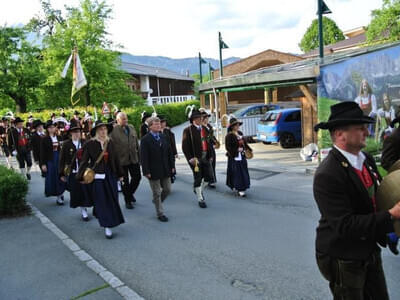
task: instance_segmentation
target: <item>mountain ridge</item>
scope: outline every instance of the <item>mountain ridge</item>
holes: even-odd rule
[[[189,75],[198,74],[199,72],[199,64],[198,57],[178,58],[173,58],[162,56],[135,55],[128,53],[121,53],[120,55],[122,62],[133,63],[149,66],[162,68],[173,71],[182,75],[186,75],[187,70],[189,73]],[[208,74],[209,68],[208,63],[209,61],[214,69],[219,69],[219,60],[212,58],[207,58],[203,58],[207,63],[207,64],[203,64],[202,69],[203,74]],[[236,57],[230,57],[223,60],[223,66],[236,62],[242,58]]]

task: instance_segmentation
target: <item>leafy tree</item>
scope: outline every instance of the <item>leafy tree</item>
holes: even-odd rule
[[[2,103],[9,105],[9,98],[15,102],[17,112],[25,112],[28,104],[38,100],[38,88],[40,84],[41,74],[39,63],[41,58],[39,49],[31,45],[26,39],[26,31],[22,28],[0,27],[0,97]]]
[[[85,104],[99,106],[105,101],[126,106],[144,103],[144,99],[132,92],[126,84],[126,80],[131,76],[119,68],[120,61],[118,52],[110,50],[116,46],[108,38],[106,23],[110,19],[111,9],[104,1],[90,0],[82,0],[79,7],[67,7],[67,16],[61,20],[54,20],[50,17],[58,14],[48,5],[44,10],[45,20],[32,20],[30,24],[49,24],[48,19],[53,20],[50,25],[36,26],[38,31],[43,30],[48,33],[44,36],[43,42],[44,48],[42,53],[43,57],[43,68],[46,79],[43,85],[44,99],[46,106],[51,108],[70,106],[72,79],[72,66],[69,70],[64,80],[60,75],[71,52],[75,45],[78,49],[82,65],[87,81],[87,86],[80,90],[80,99],[85,101]]]
[[[367,37],[367,42],[380,41],[396,41],[400,39],[400,0],[383,0],[383,4],[381,9],[377,9],[372,11],[372,18],[371,22],[368,27],[366,35]]]
[[[315,19],[307,30],[299,44],[300,49],[304,52],[307,52],[315,49],[319,47],[319,38],[318,19]],[[332,44],[345,39],[342,31],[333,20],[327,17],[323,17],[323,35],[324,45]]]

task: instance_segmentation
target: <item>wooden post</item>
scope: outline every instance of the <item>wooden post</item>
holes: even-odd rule
[[[219,104],[220,114],[220,118],[222,118],[222,116],[226,114],[227,110],[227,106],[225,100],[225,93],[223,92],[219,92]],[[222,119],[224,120],[221,119],[222,125],[224,127],[226,127],[226,118]]]
[[[215,107],[214,102],[214,96],[213,94],[209,94],[210,110],[211,113],[215,112],[214,111],[214,105]]]
[[[200,94],[200,106],[204,108],[205,108],[205,94]]]
[[[273,103],[277,103],[278,101],[278,88],[274,88],[272,94],[272,101]]]
[[[265,104],[270,104],[271,99],[270,98],[270,90],[269,88],[265,88],[264,91],[264,100]]]
[[[313,95],[308,86],[309,85],[299,85],[300,90],[302,91],[310,105],[311,105],[315,112],[317,111],[317,101],[316,96]]]

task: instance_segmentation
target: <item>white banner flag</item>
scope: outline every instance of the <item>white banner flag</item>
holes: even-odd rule
[[[83,70],[78,53],[76,51],[74,56],[73,75],[73,91],[77,92],[78,91],[83,87],[87,85],[87,81],[84,74]]]
[[[74,54],[71,54],[61,74],[61,77],[64,78],[66,77],[68,69],[70,65],[73,55]]]

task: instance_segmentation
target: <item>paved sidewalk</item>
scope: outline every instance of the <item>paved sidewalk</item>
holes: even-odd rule
[[[0,293],[0,299],[27,299],[31,300],[60,299],[90,299],[103,300],[123,299],[120,295],[76,257],[52,232],[42,225],[39,219],[32,215],[30,216],[12,219],[0,219]]]

